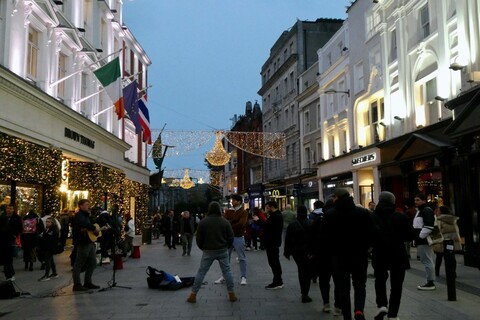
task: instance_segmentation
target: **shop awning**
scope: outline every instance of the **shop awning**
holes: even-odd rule
[[[446,103],[445,106],[450,109],[454,110],[455,118],[451,124],[445,129],[445,134],[450,137],[458,137],[466,134],[480,131],[480,86],[477,86],[458,97]]]
[[[432,155],[440,152],[441,150],[449,148],[453,146],[449,141],[439,139],[426,134],[422,134],[414,133],[410,137],[404,144],[397,153],[394,158],[395,161],[411,159],[419,157],[420,155],[425,156]]]

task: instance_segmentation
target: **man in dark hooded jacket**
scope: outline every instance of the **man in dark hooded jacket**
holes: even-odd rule
[[[382,191],[379,196],[379,201],[373,213],[374,229],[375,230],[373,242],[372,257],[372,265],[374,269],[375,281],[376,302],[379,309],[374,319],[379,320],[384,319],[385,314],[390,318],[396,318],[399,310],[402,291],[402,287],[405,275],[405,270],[410,268],[408,254],[403,243],[413,241],[413,229],[406,215],[395,211],[395,196],[391,193],[387,191]],[[390,299],[387,299],[387,294],[386,283],[390,273]]]
[[[365,319],[363,312],[365,304],[366,294],[366,285],[368,261],[368,251],[371,245],[371,241],[373,225],[369,211],[364,208],[356,206],[348,190],[343,188],[338,188],[334,190],[332,197],[334,201],[333,208],[326,212],[323,219],[320,235],[322,241],[332,243],[329,247],[334,272],[335,286],[339,288],[340,304],[344,319],[348,320],[352,319],[351,311],[350,290],[350,276],[354,289],[354,312],[356,320],[361,320]]]

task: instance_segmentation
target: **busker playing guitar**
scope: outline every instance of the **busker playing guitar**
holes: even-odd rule
[[[78,201],[79,211],[77,212],[73,221],[73,243],[76,248],[76,257],[73,269],[73,292],[86,291],[90,289],[99,289],[100,287],[92,283],[92,275],[96,265],[96,247],[93,239],[100,235],[100,229],[90,222],[90,202],[86,199],[82,199]],[[85,266],[85,274],[83,287],[81,282],[80,275],[83,266]]]

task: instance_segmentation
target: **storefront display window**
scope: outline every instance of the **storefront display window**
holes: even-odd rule
[[[10,184],[6,182],[0,181],[0,206],[3,205],[9,205],[11,200],[11,188]]]
[[[78,203],[80,199],[89,199],[89,192],[87,191],[76,191],[68,190],[66,191],[61,193],[61,199],[60,210],[62,211],[65,209],[71,210],[75,210],[78,206]]]
[[[366,208],[368,208],[368,204],[372,201],[375,201],[373,200],[374,190],[374,184],[366,186],[364,185],[359,186],[360,192],[360,203]]]
[[[346,179],[331,181],[326,182],[325,180],[323,183],[323,194],[325,201],[332,195],[335,188],[345,188],[349,190],[350,194],[354,197],[354,193],[352,188],[353,184],[353,182],[352,178],[348,178]]]
[[[418,175],[417,180],[417,185],[418,193],[422,193],[427,195],[427,202],[443,202],[443,194],[442,173],[439,171],[433,171],[435,172],[422,173]]]
[[[22,216],[26,215],[31,209],[35,210],[37,214],[40,214],[42,209],[42,199],[43,189],[41,185],[18,183],[16,187],[16,206],[18,214]]]

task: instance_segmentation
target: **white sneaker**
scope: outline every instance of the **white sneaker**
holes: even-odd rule
[[[110,258],[109,257],[106,257],[102,258],[102,264],[110,264]]]
[[[322,311],[326,313],[329,313],[332,309],[330,305],[331,304],[325,304],[323,307]]]
[[[334,307],[336,308],[333,308],[333,310],[332,314],[335,316],[341,316],[342,314],[342,310],[338,308]]]
[[[247,285],[247,281],[246,277],[242,277],[241,280],[240,285],[244,286]]]
[[[377,311],[377,312],[374,318],[375,319],[384,319],[384,317],[388,314],[388,310],[386,306],[384,306],[380,307]]]
[[[11,282],[15,281],[15,277],[13,275],[11,278],[7,278],[6,281],[10,281]]]
[[[216,284],[224,284],[226,281],[224,277],[223,276],[221,277],[215,281],[213,282]]]

